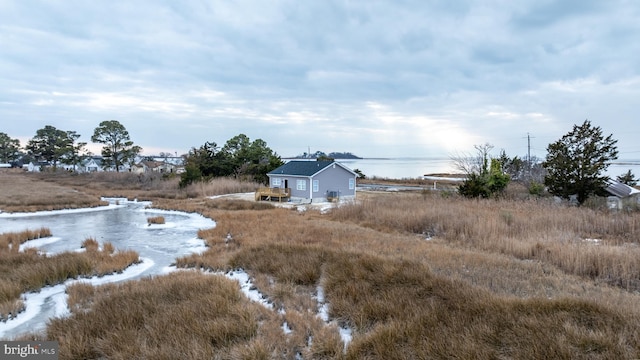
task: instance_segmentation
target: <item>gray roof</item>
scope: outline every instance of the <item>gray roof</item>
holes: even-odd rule
[[[620,198],[624,198],[636,193],[640,192],[636,189],[623,183],[619,182],[615,180],[609,180],[607,188],[606,186],[606,191],[615,196]]]
[[[329,166],[335,162],[332,161],[291,161],[283,165],[268,173],[267,175],[280,175],[303,176],[311,176],[315,174]]]

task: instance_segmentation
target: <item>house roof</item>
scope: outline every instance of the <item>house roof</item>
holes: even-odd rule
[[[145,166],[149,168],[155,168],[160,167],[164,164],[162,162],[151,160],[144,160],[139,163],[139,164]]]
[[[102,158],[100,157],[92,157],[85,159],[82,163],[83,167],[88,165],[92,162],[99,166],[101,166],[102,162]]]
[[[323,170],[333,164],[339,165],[341,167],[354,174],[356,174],[352,171],[341,164],[333,161],[291,161],[283,165],[268,173],[267,175],[280,175],[303,176],[312,176],[317,173]]]
[[[640,193],[640,191],[635,188],[614,180],[610,180],[605,190],[611,194],[620,198],[624,198],[634,194]]]

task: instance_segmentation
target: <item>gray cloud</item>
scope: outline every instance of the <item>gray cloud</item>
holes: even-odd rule
[[[0,131],[26,140],[47,124],[81,133],[86,142],[101,120],[118,119],[128,128],[134,140],[149,151],[184,152],[209,140],[221,143],[240,133],[263,139],[281,155],[295,155],[310,146],[324,151],[350,151],[363,156],[431,156],[472,149],[474,144],[489,142],[516,155],[524,154],[527,131],[536,137],[538,156],[543,156],[546,145],[571,129],[572,125],[587,118],[620,138],[621,153],[640,151],[634,139],[640,131],[635,118],[640,80],[639,5],[632,1],[535,1],[478,3],[469,1],[387,1],[355,2],[242,1],[238,2],[170,1],[103,2],[26,0],[0,3],[0,80]]]

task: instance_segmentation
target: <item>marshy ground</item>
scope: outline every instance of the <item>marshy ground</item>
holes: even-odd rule
[[[217,227],[198,232],[209,245],[208,251],[176,260],[177,267],[200,269],[99,287],[77,285],[68,289],[72,315],[52,321],[45,334],[29,334],[34,338],[61,341],[61,359],[92,358],[348,359],[465,358],[532,359],[549,358],[580,359],[635,358],[640,356],[640,214],[569,207],[538,198],[529,199],[513,189],[507,200],[467,200],[449,191],[421,191],[399,192],[359,192],[356,203],[345,204],[328,212],[310,210],[302,212],[238,199],[208,198],[213,195],[248,192],[260,185],[221,179],[179,190],[177,180],[124,174],[91,174],[87,175],[0,173],[0,210],[11,211],[92,206],[100,203],[100,196],[116,196],[152,200],[154,207],[200,213],[216,221]],[[210,274],[240,268],[247,270],[257,288],[270,299],[275,311],[244,298],[236,282]],[[324,293],[330,324],[318,317],[318,289]],[[341,326],[352,329],[353,339],[346,347],[339,334]],[[11,281],[2,286],[11,289]]]

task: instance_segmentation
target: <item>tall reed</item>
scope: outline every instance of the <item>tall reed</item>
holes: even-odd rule
[[[136,282],[105,285],[89,290],[85,284],[74,285],[68,289],[75,297],[90,297],[85,301],[75,301],[71,317],[54,319],[47,328],[47,338],[60,341],[60,359],[99,358],[181,358],[198,359],[219,357],[232,352],[237,344],[243,344],[257,335],[260,310],[240,293],[236,282],[222,277],[204,275],[192,272],[180,272],[161,277],[146,278]]]
[[[332,218],[339,221],[350,221],[382,231],[396,231],[419,234],[429,238],[437,238],[452,244],[494,253],[507,254],[522,259],[533,259],[552,264],[569,273],[621,286],[629,290],[640,290],[640,263],[636,260],[640,255],[640,213],[612,213],[559,205],[546,201],[471,200],[459,198],[445,198],[438,196],[399,195],[374,197],[360,202],[346,205],[334,210],[331,214]]]
[[[225,178],[214,178],[207,181],[196,182],[191,184],[186,187],[186,192],[189,197],[196,197],[198,198],[219,195],[235,193],[255,192],[260,187],[264,185],[256,182],[249,182],[241,181],[231,178],[223,177]]]
[[[45,227],[41,227],[40,229],[32,230],[26,230],[19,232],[14,232],[4,233],[0,234],[0,254],[4,251],[9,251],[18,252],[20,245],[30,240],[32,240],[51,236],[51,230]]]

